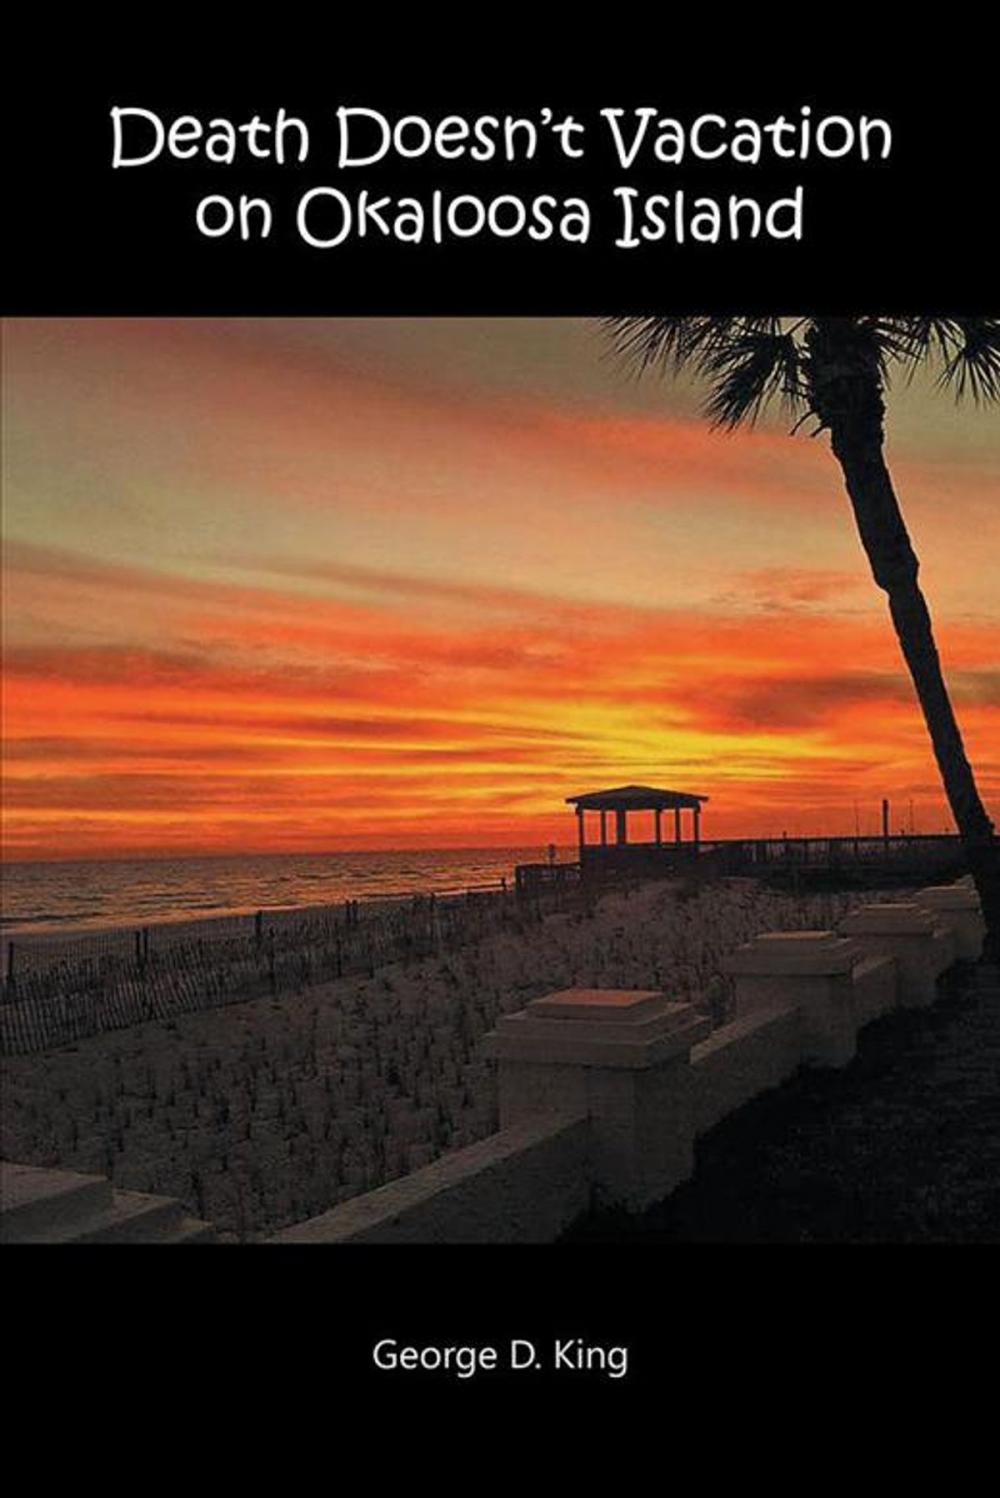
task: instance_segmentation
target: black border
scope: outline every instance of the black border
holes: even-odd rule
[[[694,44],[670,16],[650,27],[629,15],[602,18],[583,61],[567,51],[537,59],[537,24],[485,12],[411,49],[386,17],[379,42],[287,20],[281,58],[281,16],[270,16],[249,62],[235,20],[223,49],[207,57],[204,24],[156,13],[117,28],[89,17],[82,26],[42,19],[11,42],[4,139],[8,234],[3,306],[7,315],[590,314],[629,311],[983,311],[997,305],[995,149],[999,132],[990,52],[967,36],[936,48],[922,35],[919,72],[896,39],[882,54],[843,10],[800,16],[779,43],[758,33],[752,52],[719,15]],[[97,1461],[128,1435],[130,1415],[164,1448],[164,1414],[187,1425],[179,1462],[190,1473],[201,1426],[253,1456],[256,1441],[291,1440],[309,1450],[356,1407],[371,1411],[429,1392],[449,1419],[485,1392],[491,1410],[568,1398],[579,1406],[596,1388],[604,1412],[639,1391],[656,1396],[662,1422],[646,1429],[644,1452],[664,1438],[657,1470],[669,1480],[671,1452],[714,1461],[720,1444],[765,1457],[777,1447],[786,1470],[797,1429],[851,1448],[874,1420],[905,1443],[923,1416],[946,1420],[948,1400],[976,1383],[976,1344],[992,1345],[995,1263],[980,1250],[875,1248],[743,1248],[581,1245],[563,1248],[249,1249],[205,1255],[170,1255],[154,1249],[23,1249],[5,1259],[7,1358],[19,1408],[41,1415],[64,1443],[80,1432]],[[195,254],[160,194],[192,191],[164,173],[121,191],[106,166],[108,101],[158,100],[158,107],[244,114],[287,98],[310,110],[336,99],[439,113],[537,101],[544,87],[548,102],[575,108],[648,98],[675,113],[732,103],[762,115],[808,99],[890,115],[900,144],[890,171],[823,180],[822,244],[792,258],[696,255],[637,268],[621,257],[445,254],[306,264],[290,250],[269,257]],[[562,1380],[450,1383],[429,1375],[388,1382],[369,1363],[375,1337],[496,1341],[522,1334],[541,1341],[555,1333],[629,1340],[634,1370],[620,1385]],[[588,1447],[587,1428],[560,1425],[555,1440]],[[236,1394],[241,1423],[219,1426],[218,1414]],[[168,59],[168,28],[190,29]],[[753,1448],[739,1442],[751,1417],[759,1417]],[[714,1445],[694,1446],[699,1423]],[[437,1430],[446,1451],[456,1431]]]
[[[3,306],[9,315],[596,315],[631,311],[980,313],[997,302],[995,151],[1000,134],[987,57],[966,52],[958,85],[942,88],[924,56],[925,76],[914,74],[897,47],[879,53],[868,34],[838,57],[834,36],[804,42],[760,37],[745,51],[717,36],[688,41],[666,20],[642,31],[623,16],[620,49],[612,32],[580,57],[541,53],[533,36],[513,59],[491,46],[464,56],[435,52],[429,40],[409,54],[384,37],[375,49],[342,39],[283,64],[279,46],[270,67],[229,47],[210,55],[203,43],[176,61],[156,49],[89,44],[47,52],[43,79],[29,68],[11,78],[4,103],[8,234]],[[426,161],[336,173],[332,113],[341,102],[439,118],[449,113],[534,112],[543,104],[593,122],[600,108],[649,104],[683,120],[707,110],[767,120],[809,103],[815,118],[830,113],[883,115],[894,127],[894,150],[887,163],[827,162],[739,172],[724,164],[620,171],[601,128],[593,123],[586,160],[560,164],[557,156],[517,170]],[[294,231],[294,205],[302,191],[318,184],[427,198],[434,187],[489,196],[509,190],[586,196],[595,206],[595,232],[586,246],[478,241],[416,247],[353,240],[336,250],[309,250]],[[152,108],[165,116],[267,117],[281,104],[304,115],[314,132],[311,158],[305,166],[257,169],[161,161],[146,167],[112,172],[110,108],[114,103]],[[658,192],[753,192],[767,201],[801,181],[806,189],[805,241],[610,249],[618,225],[610,189],[622,183]],[[203,192],[266,193],[276,206],[275,231],[265,243],[202,239],[193,227],[193,209]],[[837,10],[848,41],[847,11]]]

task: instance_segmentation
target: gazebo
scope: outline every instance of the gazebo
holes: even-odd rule
[[[699,851],[701,838],[700,827],[701,805],[708,800],[706,796],[634,784],[567,797],[567,803],[574,806],[578,825],[578,841],[581,866],[598,862],[616,866],[633,866],[642,862],[657,863]],[[628,841],[628,815],[637,812],[653,812],[653,841]],[[587,812],[599,814],[599,842],[587,842]],[[673,812],[673,838],[664,840],[662,821],[664,811]],[[685,839],[682,815],[685,811],[689,813],[688,828],[691,835]],[[609,840],[609,812],[614,816],[614,838]]]

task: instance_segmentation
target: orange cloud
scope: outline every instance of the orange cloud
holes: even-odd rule
[[[826,443],[769,430],[723,438],[693,418],[628,409],[607,400],[539,398],[527,371],[517,389],[464,383],[439,368],[409,375],[340,350],[335,329],[321,350],[241,324],[103,322],[17,326],[12,380],[14,517],[5,557],[6,850],[9,855],[549,842],[572,835],[563,796],[607,782],[662,781],[710,794],[707,833],[846,830],[883,796],[914,798],[918,815],[939,826],[945,816],[926,733]],[[924,559],[944,659],[970,752],[988,799],[1000,788],[997,618],[983,563],[995,535],[997,465],[987,451],[937,453],[929,439],[893,455],[894,471]]]
[[[873,802],[885,792],[918,796],[928,816],[942,817],[925,732],[887,624],[876,609],[830,613],[844,581],[836,572],[781,571],[750,578],[753,612],[661,610],[547,597],[500,585],[490,590],[348,568],[301,568],[327,589],[320,596],[179,577],[39,552],[14,555],[14,570],[29,570],[43,598],[51,587],[82,634],[95,589],[136,604],[122,619],[122,634],[158,629],[159,644],[12,644],[6,659],[8,853],[26,855],[148,850],[347,846],[544,841],[569,834],[561,799],[580,788],[625,779],[677,782],[709,794],[711,827],[718,833],[843,825],[857,799]],[[978,623],[952,622],[941,632],[969,738],[985,745],[1000,717],[993,630]],[[769,610],[766,600],[775,591],[789,607]],[[994,765],[983,772],[988,792],[998,784]]]

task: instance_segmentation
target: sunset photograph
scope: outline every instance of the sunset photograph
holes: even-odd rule
[[[574,841],[563,798],[607,783],[675,783],[712,796],[703,824],[716,837],[876,833],[883,796],[906,831],[954,830],[907,672],[868,569],[827,442],[770,411],[751,429],[723,435],[704,421],[696,382],[636,378],[595,324],[565,320],[11,321],[5,332],[5,856],[27,861],[458,848],[534,848]],[[932,371],[892,390],[889,430],[892,470],[915,537],[955,704],[984,799],[996,812],[1000,784],[999,602],[989,559],[1000,547],[996,502],[1000,463],[995,414],[941,396]]]
[[[902,1139],[932,1137],[943,1099],[897,1066],[899,1054],[925,1054],[933,1017],[941,1063],[985,1109],[992,1092],[980,1029],[995,1008],[1000,793],[999,338],[996,319],[764,317],[9,318],[4,325],[2,1141],[9,1241],[545,1242],[577,1238],[790,1241],[1000,1238],[995,1132],[921,1175]],[[858,1206],[874,1126],[866,1105],[889,1086],[909,1119]],[[827,1134],[784,1146],[785,1122],[838,1104],[842,1081],[852,1108],[834,1155]],[[821,1201],[804,1185],[823,1169],[832,1183]]]

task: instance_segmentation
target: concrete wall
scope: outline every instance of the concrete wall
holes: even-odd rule
[[[346,1202],[317,1217],[278,1232],[270,1243],[549,1242],[594,1203],[593,1169],[599,1144],[587,1113],[558,1111],[562,1099],[554,1098],[556,1111],[544,1106],[544,1092],[537,1090],[538,1111],[483,1141],[445,1155],[427,1167]],[[657,1096],[651,1110],[663,1135],[691,1146],[697,1136],[756,1095],[788,1079],[801,1064],[801,1028],[796,1007],[785,1003],[722,1026],[691,1050],[683,1091],[661,1068],[656,1073]],[[600,1153],[621,1156],[621,1135],[626,1128],[620,1098],[614,1098],[610,1146]],[[590,1067],[592,1097],[613,1087],[613,1072]],[[648,1112],[634,1096],[635,1075],[623,1076],[632,1116]],[[690,1173],[691,1161],[662,1182],[664,1192]],[[629,1135],[632,1151],[641,1151],[641,1140]],[[673,1098],[663,1093],[670,1082],[675,1084]],[[677,1092],[681,1092],[682,1116],[676,1110]]]
[[[693,1129],[696,1137],[760,1093],[781,1084],[795,1073],[802,1061],[801,1028],[797,1011],[790,1003],[768,1006],[718,1028],[706,1039],[691,1050],[691,1067],[694,1083],[694,1102]]]
[[[587,1154],[590,1134],[588,1120],[553,1115],[515,1125],[469,1147],[445,1155],[423,1169],[349,1201],[317,1217],[284,1230],[268,1241],[282,1243],[471,1243],[546,1242],[557,1236],[564,1226],[587,1209],[589,1198]]]
[[[957,956],[975,957],[975,918],[955,886],[923,903],[866,907],[837,933],[770,934],[742,947],[731,962],[736,991],[736,1018],[709,1034],[689,1007],[649,993],[575,990],[548,996],[501,1020],[487,1047],[500,1063],[501,1132],[275,1236],[278,1243],[418,1242],[549,1242],[591,1205],[618,1202],[636,1211],[662,1197],[692,1173],[696,1138],[758,1094],[781,1084],[803,1064],[844,1066],[854,1054],[858,1029],[894,1008],[925,1004],[940,974]]]
[[[502,1017],[486,1048],[499,1061],[500,1132],[272,1237],[275,1243],[529,1243],[550,1241],[591,1206],[617,1204],[636,1211],[662,1198],[693,1173],[697,1138],[761,1092],[779,1086],[802,1065],[843,1066],[851,1060],[860,1028],[893,1009],[932,1002],[940,975],[956,960],[974,961],[981,950],[984,928],[974,890],[962,883],[921,891],[913,902],[871,904],[849,915],[838,932],[768,933],[741,947],[725,965],[734,982],[736,1016],[710,1033],[707,1019],[656,991],[573,990],[536,1000],[519,1013]],[[106,1181],[5,1165],[8,1175],[3,1230],[49,1242],[57,1235],[78,1240],[206,1241],[211,1228],[182,1218],[180,1204],[114,1193]],[[55,1203],[77,1213],[70,1225],[51,1219]],[[35,1200],[44,1200],[44,1222],[34,1223]]]

